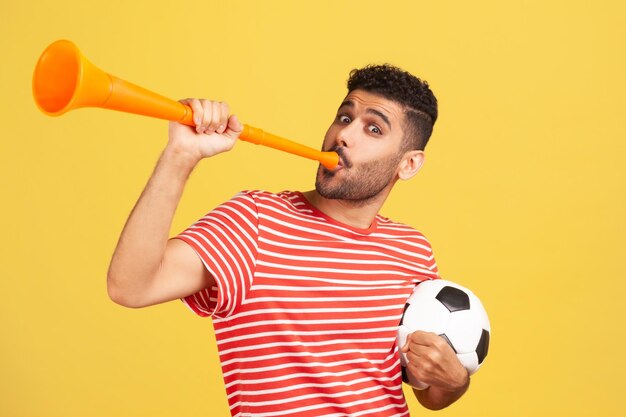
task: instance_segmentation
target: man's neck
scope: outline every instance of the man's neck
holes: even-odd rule
[[[356,228],[365,229],[369,228],[372,224],[376,216],[379,212],[389,192],[381,193],[373,198],[363,201],[356,201],[324,198],[317,191],[314,190],[303,193],[308,202],[323,213],[337,221]]]

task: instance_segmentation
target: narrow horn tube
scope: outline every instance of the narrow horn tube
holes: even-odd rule
[[[66,40],[59,40],[48,46],[41,55],[35,67],[32,86],[35,102],[42,112],[51,116],[59,116],[71,110],[82,107],[98,107],[179,122],[194,127],[192,109],[186,105],[104,72],[84,57],[76,45]],[[323,152],[244,124],[244,128],[239,139],[318,161],[329,170],[338,166],[339,158],[337,152]]]

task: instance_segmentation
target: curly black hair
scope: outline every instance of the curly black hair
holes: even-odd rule
[[[350,73],[347,85],[349,92],[359,89],[380,95],[385,98],[396,102],[404,107],[407,124],[406,129],[407,131],[403,139],[403,150],[424,150],[432,133],[433,127],[438,115],[437,100],[427,82],[393,65],[385,64],[381,65],[371,65],[358,69],[353,69]]]

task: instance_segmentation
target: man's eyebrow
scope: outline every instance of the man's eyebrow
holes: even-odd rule
[[[387,116],[381,112],[377,110],[369,108],[365,111],[368,113],[374,114],[380,117],[388,126],[391,130],[391,125],[389,120]]]
[[[339,107],[339,109],[340,109],[345,106],[352,108],[354,107],[354,103],[352,101],[348,99],[349,100],[344,100]]]
[[[368,108],[365,112],[370,113],[376,115],[382,119],[388,126],[391,129],[391,125],[388,117],[383,113],[375,109]],[[347,100],[343,101],[339,108],[340,109],[343,107],[347,107],[352,108],[354,107],[354,103],[350,100]]]

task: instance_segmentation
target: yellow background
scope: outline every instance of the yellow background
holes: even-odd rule
[[[489,311],[493,330],[490,354],[465,397],[439,416],[624,416],[625,332],[625,251],[626,13],[621,1],[406,1],[245,2],[241,1],[32,1],[2,0],[0,7],[0,183],[2,188],[0,301],[0,416],[227,416],[228,412],[209,319],[195,318],[179,301],[141,310],[124,309],[108,300],[105,283],[107,266],[123,225],[166,142],[166,121],[95,109],[81,109],[56,119],[42,115],[33,104],[30,87],[32,71],[41,51],[59,37],[73,40],[94,64],[113,74],[173,98],[197,96],[228,101],[243,121],[317,148],[344,93],[348,70],[372,62],[392,62],[428,80],[440,101],[440,115],[423,170],[414,180],[397,186],[382,213],[421,229],[431,240],[443,276],[473,288]],[[174,234],[241,189],[311,189],[316,163],[242,142],[230,153],[203,162],[192,175],[171,230]],[[410,398],[412,415],[431,415]]]

